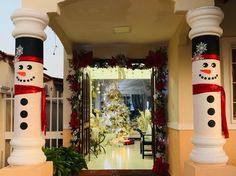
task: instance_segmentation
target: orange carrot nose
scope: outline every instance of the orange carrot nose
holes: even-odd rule
[[[22,76],[26,76],[26,72],[17,72],[17,74]]]
[[[203,69],[205,70],[201,70],[199,71],[203,72],[207,74],[210,74],[211,72],[211,70],[207,69]]]

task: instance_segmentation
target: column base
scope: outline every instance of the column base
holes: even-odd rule
[[[27,166],[10,166],[0,169],[0,176],[34,176],[53,176],[53,163],[52,161],[48,161],[44,163],[39,165]]]
[[[236,171],[236,167],[231,165],[221,164],[198,164],[191,161],[186,161],[184,165],[184,176],[223,176],[221,175],[228,176],[235,176]]]
[[[31,138],[29,139],[24,139],[15,137],[15,138],[12,139],[10,143],[12,145],[13,149],[13,151],[7,161],[11,165],[19,166],[28,165],[39,165],[45,163],[46,159],[46,157],[43,151],[42,150],[42,146],[43,146],[45,142],[42,138],[36,139]]]
[[[228,160],[228,156],[226,154],[223,149],[223,145],[224,145],[226,141],[222,136],[216,137],[210,137],[200,136],[194,135],[192,139],[192,143],[193,143],[195,147],[193,149],[190,155],[190,160],[197,163],[206,164],[226,164]]]

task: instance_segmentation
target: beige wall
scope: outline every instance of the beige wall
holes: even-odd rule
[[[173,124],[177,126],[185,124],[187,125],[192,124],[192,115],[193,117],[192,110],[193,112],[192,105],[192,83],[191,78],[192,80],[191,51],[191,42],[188,38],[188,30],[189,28],[185,21],[184,17],[183,20],[178,29],[171,39],[169,43],[168,52],[168,69],[169,73],[168,74],[169,78],[168,87],[169,92],[168,99],[168,120],[169,124],[173,126]]]
[[[229,1],[222,7],[221,7],[224,12],[224,18],[222,23],[221,26],[223,29],[223,37],[236,37],[236,32],[235,15],[236,15],[235,11],[236,1]],[[236,152],[235,148],[236,144],[236,131],[235,124],[227,125],[234,128],[230,130],[229,129],[230,136],[229,140],[228,138],[226,144],[224,147],[224,149],[229,158],[229,159],[228,163],[236,166]],[[222,55],[229,56],[228,53],[227,46],[222,46],[223,43],[221,43],[221,49],[225,48],[225,50],[222,50],[221,53],[225,52],[227,52]],[[229,95],[229,93],[227,93],[228,97],[226,95],[226,99],[231,97]],[[224,70],[227,77],[227,74],[228,76],[227,70]],[[227,62],[229,58],[222,57],[224,58],[222,59],[227,59]],[[230,86],[228,86],[224,85],[225,88]],[[230,108],[228,105],[226,108]],[[228,120],[228,122],[231,122],[231,120]],[[229,119],[231,118],[229,117],[228,117]]]
[[[193,144],[192,146],[191,140],[192,134],[193,136],[193,131],[191,130],[177,130],[169,128],[168,131],[168,150],[169,158],[170,170],[171,176],[183,176],[184,166],[184,162],[188,160],[189,160],[189,156],[192,150]],[[224,145],[224,149],[226,153],[229,158],[228,164],[236,166],[236,152],[235,148],[236,144],[236,130],[229,130],[230,136],[230,138],[226,140],[226,144]]]
[[[34,1],[30,0],[23,0],[21,1],[22,3],[22,7],[26,8],[30,8],[39,10],[45,12],[56,12],[58,9],[57,4],[62,1],[65,1],[63,0],[49,0],[51,1],[45,0],[38,0]]]
[[[4,143],[5,145],[4,137],[5,129],[4,124],[5,126],[5,121],[3,115],[5,115],[1,112],[3,112],[2,107],[2,106],[0,103],[0,168],[4,166],[4,152],[5,148]],[[0,102],[2,102],[2,101],[3,96],[1,92],[0,94]]]
[[[43,83],[46,85],[47,85],[48,89],[47,92],[48,90],[47,94],[48,96],[53,97],[57,97],[57,93],[58,91],[58,96],[61,97],[62,96],[60,91],[59,93],[59,90],[57,90],[55,84],[54,85],[54,80],[53,79],[51,80]]]
[[[0,93],[0,133],[0,168],[4,166],[5,166],[5,156],[8,156],[8,149],[7,142],[5,147],[5,133],[6,127],[8,131],[9,129],[10,124],[9,107],[5,114],[5,108],[4,110],[6,104],[4,102],[3,97],[4,99],[4,95],[3,93]],[[1,73],[5,73],[4,74],[3,76],[0,76],[0,87],[3,86],[10,88],[12,88],[14,83],[14,69],[11,67],[10,67],[8,63],[3,61],[0,61],[0,67]],[[6,153],[4,152],[5,150],[6,152]],[[7,123],[6,121],[7,119]],[[0,91],[1,92],[1,89]]]
[[[33,176],[31,175],[38,176],[52,176],[53,174],[53,163],[52,161],[48,161],[44,163],[39,165],[23,166],[16,166],[6,167],[2,169],[0,169],[0,176]]]
[[[12,86],[14,83],[14,69],[10,67],[8,63],[3,61],[0,61],[0,67],[1,73],[4,73],[4,75],[0,76],[0,86],[3,86],[12,87]]]
[[[220,4],[220,8],[224,11],[224,18],[221,24],[221,26],[223,29],[223,36],[232,37],[236,36],[236,28],[235,17],[236,13],[235,9],[236,5],[236,1],[228,1],[228,2],[223,5],[224,4]]]
[[[214,0],[175,0],[176,4],[175,2],[175,11],[178,12],[185,12],[187,10],[203,6],[210,6],[215,4]]]
[[[192,149],[191,136],[192,138],[192,130],[177,130],[169,128],[168,129],[168,151],[170,168],[170,172],[171,176],[183,176],[184,162],[189,159],[189,155]]]
[[[67,60],[72,58],[72,55],[68,55],[64,50],[64,75],[63,84],[64,88],[63,93],[63,146],[69,146],[70,142],[70,129],[69,124],[71,111],[71,107],[69,101],[66,99],[69,98],[71,95],[71,91],[69,89],[69,84],[67,80],[66,81],[67,75],[68,75],[70,70],[69,65],[69,60]]]
[[[90,51],[93,51],[93,56],[96,58],[111,58],[111,56],[116,56],[119,54],[123,54],[128,57],[137,59],[141,59],[145,58],[148,54],[149,50],[153,50],[154,51],[162,46],[166,46],[168,44],[166,43],[154,43],[152,44],[112,44],[94,45],[88,45],[78,46],[74,47],[78,50],[83,49]]]
[[[230,138],[226,140],[226,144],[224,145],[224,149],[229,158],[229,159],[228,163],[233,165],[236,166],[236,148],[235,150],[236,144],[236,130],[229,130],[229,132]]]

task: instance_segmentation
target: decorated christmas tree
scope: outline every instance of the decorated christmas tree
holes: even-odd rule
[[[106,125],[110,133],[114,134],[114,138],[112,140],[113,144],[114,143],[122,144],[124,140],[128,135],[131,129],[129,122],[129,115],[130,113],[128,107],[125,105],[124,100],[121,93],[118,89],[118,87],[116,84],[112,84],[108,89],[106,94],[103,111],[104,114],[103,114],[106,119]]]

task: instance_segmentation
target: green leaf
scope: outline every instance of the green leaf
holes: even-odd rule
[[[88,169],[84,157],[73,149],[72,147],[66,148],[67,147],[63,147],[57,148],[53,147],[51,148],[43,148],[43,152],[44,152],[47,158],[47,161],[53,161],[53,170],[54,168],[53,175],[56,176],[69,176],[72,174],[79,174],[82,169]]]

